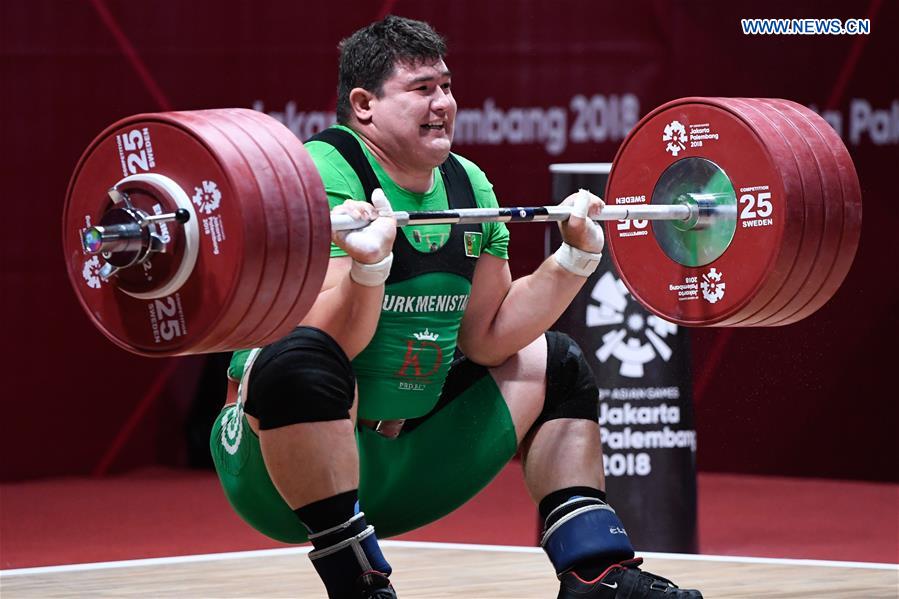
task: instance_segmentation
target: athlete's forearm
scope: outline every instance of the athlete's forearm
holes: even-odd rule
[[[328,272],[322,290],[312,308],[304,318],[301,324],[318,328],[329,334],[341,347],[351,360],[370,343],[377,326],[384,293],[384,285],[374,286],[360,285],[351,279],[350,274],[351,259],[347,258],[331,258]]]
[[[489,322],[463,328],[460,337],[460,345],[468,357],[476,362],[489,366],[498,365],[525,347],[554,324],[577,294],[587,278],[574,275],[561,267],[551,256],[541,264],[533,273],[512,282],[495,315]]]

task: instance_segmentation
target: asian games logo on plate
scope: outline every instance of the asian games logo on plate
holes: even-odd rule
[[[674,120],[664,127],[662,138],[662,142],[667,142],[666,151],[676,157],[682,150],[686,149],[686,144],[688,140],[686,127],[677,120]]]

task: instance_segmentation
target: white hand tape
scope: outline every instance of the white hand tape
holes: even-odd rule
[[[597,268],[603,254],[587,252],[573,247],[564,241],[553,255],[554,259],[562,268],[575,275],[585,277],[589,277]]]
[[[350,271],[350,276],[353,281],[360,285],[372,287],[382,286],[389,276],[393,259],[392,252],[379,262],[372,264],[365,264],[353,260]]]
[[[378,212],[379,216],[392,216],[393,214],[392,208],[385,194],[381,188],[376,188],[372,193],[372,204]]]
[[[574,216],[581,218],[586,218],[587,214],[590,197],[590,193],[584,189],[580,189],[577,194],[573,202],[571,214]]]

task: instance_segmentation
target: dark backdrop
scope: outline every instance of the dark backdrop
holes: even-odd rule
[[[0,43],[3,227],[0,273],[3,318],[2,479],[107,471],[144,463],[185,463],[183,421],[197,418],[190,405],[202,385],[204,359],[152,360],[120,352],[93,329],[79,307],[65,276],[59,234],[66,182],[81,152],[106,125],[131,113],[233,106],[255,107],[280,114],[299,136],[306,136],[325,120],[335,104],[337,42],[355,29],[388,12],[428,20],[449,39],[455,94],[469,119],[456,148],[486,169],[503,204],[546,203],[550,192],[549,162],[608,162],[635,119],[666,100],[689,95],[786,97],[825,111],[842,134],[856,162],[864,195],[864,229],[854,267],[836,297],[812,318],[785,328],[749,330],[698,330],[693,335],[698,462],[701,470],[888,480],[896,480],[896,382],[892,353],[897,337],[896,167],[899,163],[899,3],[888,1],[779,3],[772,0],[741,2],[456,1],[437,3],[402,0],[376,2],[218,1],[8,0],[0,4]],[[743,36],[739,20],[748,17],[872,18],[869,36]],[[512,265],[516,276],[532,271],[544,254],[540,226],[513,228]],[[515,109],[530,109],[543,123],[531,131],[502,128]]]

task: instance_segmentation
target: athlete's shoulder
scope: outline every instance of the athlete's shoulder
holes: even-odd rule
[[[455,152],[451,152],[451,154],[463,167],[467,172],[475,172],[480,173],[485,176],[483,170],[475,163],[471,160]]]
[[[339,159],[343,162],[343,158],[338,149],[335,145],[324,139],[315,136],[304,142],[304,146],[314,161]],[[358,137],[349,128],[339,125],[333,125],[324,131],[327,132],[343,132],[352,137],[358,141]]]
[[[336,146],[326,141],[314,138],[305,142],[304,145],[313,161],[326,188],[330,192],[345,188],[351,188],[354,192],[360,184],[354,170]],[[345,126],[334,126],[328,130],[345,131],[353,135]]]
[[[452,153],[452,157],[456,158],[466,172],[473,187],[476,190],[492,191],[493,187],[486,174],[476,163],[456,153]]]

